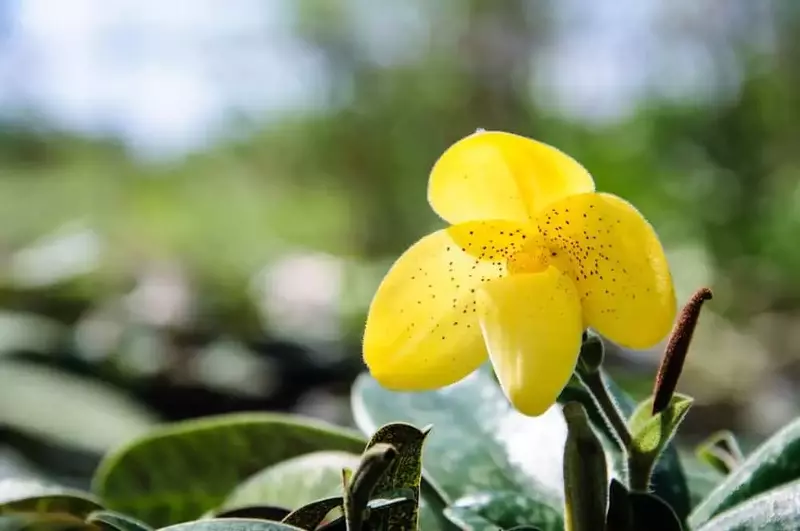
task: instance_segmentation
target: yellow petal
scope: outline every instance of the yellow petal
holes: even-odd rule
[[[576,161],[557,149],[543,143],[510,133],[493,131],[475,133],[460,140],[447,149],[434,165],[429,179],[428,198],[435,212],[445,220],[453,224],[472,220],[491,219],[503,219],[521,222],[529,221],[534,213],[556,200],[569,195],[594,191],[594,183],[589,173]]]
[[[456,382],[477,368],[487,357],[476,315],[475,292],[482,283],[503,275],[506,269],[505,262],[495,255],[479,257],[497,243],[500,230],[508,231],[508,225],[477,222],[449,227],[426,236],[410,248],[397,260],[381,283],[370,306],[363,341],[364,361],[375,378],[385,387],[397,390],[422,390],[438,388]]]
[[[545,412],[554,402],[567,383],[577,363],[583,329],[580,303],[576,288],[571,279],[555,267],[551,266],[541,273],[512,275],[486,283],[478,292],[478,314],[491,361],[506,396],[519,411],[530,416],[537,416]]]
[[[553,204],[536,219],[539,230],[550,245],[560,248],[562,256],[569,260],[572,274],[581,296],[585,324],[625,347],[641,349],[651,347],[663,339],[671,329],[676,313],[676,303],[672,278],[663,249],[653,228],[631,204],[614,195],[599,193],[592,193],[569,197]]]

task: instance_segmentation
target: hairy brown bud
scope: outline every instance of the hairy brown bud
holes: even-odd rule
[[[701,288],[695,292],[687,304],[683,308],[673,329],[663,356],[655,382],[653,394],[653,415],[662,411],[668,406],[677,386],[684,364],[692,338],[704,302],[713,298],[710,288]]]

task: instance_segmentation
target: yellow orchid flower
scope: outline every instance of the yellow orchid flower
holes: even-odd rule
[[[370,307],[363,340],[363,358],[374,378],[386,388],[401,391],[422,391],[443,387],[461,380],[489,358],[507,397],[518,411],[534,417],[545,412],[555,401],[575,369],[583,332],[588,326],[622,346],[638,350],[656,345],[670,330],[677,310],[671,274],[661,245],[652,227],[634,207],[615,195],[595,192],[593,178],[577,161],[553,147],[512,133],[479,131],[451,145],[435,164],[429,177],[428,199],[436,214],[452,225],[426,236],[409,248],[393,265],[378,288]]]

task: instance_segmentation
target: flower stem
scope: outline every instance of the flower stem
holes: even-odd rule
[[[595,403],[608,424],[615,437],[617,443],[623,453],[627,454],[632,442],[631,436],[626,422],[617,406],[613,401],[607,387],[603,381],[602,374],[599,372],[583,373],[579,371],[578,374],[579,379],[592,397]]]
[[[628,460],[628,473],[629,489],[633,492],[648,492],[650,485],[654,462],[649,459],[641,459],[634,450],[629,453]]]

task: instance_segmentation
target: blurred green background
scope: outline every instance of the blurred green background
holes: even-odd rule
[[[679,390],[698,397],[683,434],[689,441],[724,427],[758,440],[798,413],[800,282],[800,180],[800,5],[790,0],[751,2],[625,0],[540,2],[461,0],[269,0],[72,0],[0,0],[0,478],[18,473],[55,476],[81,485],[100,452],[148,429],[155,422],[237,410],[290,410],[348,423],[347,389],[360,367],[360,336],[369,299],[388,265],[419,236],[442,226],[425,201],[427,175],[437,156],[449,145],[479,127],[512,131],[556,145],[585,164],[602,190],[619,194],[636,204],[654,225],[668,250],[681,302],[703,284],[713,289]],[[639,397],[648,392],[661,351],[613,352],[608,364],[613,375]]]

